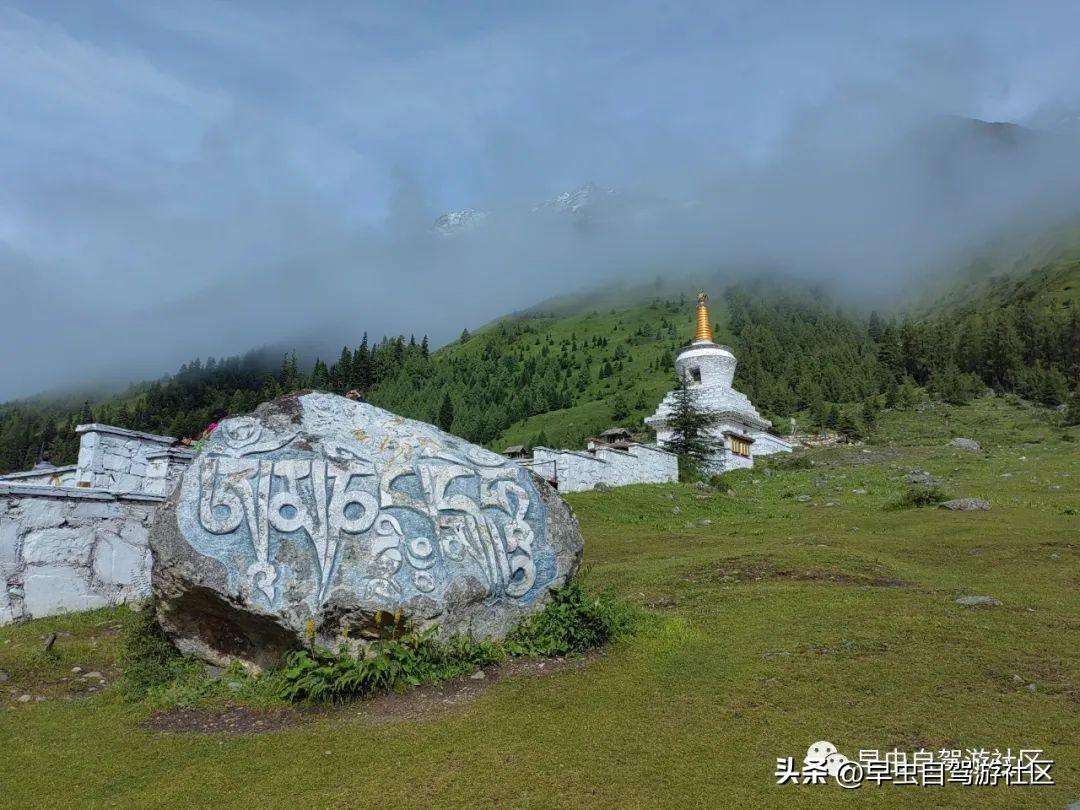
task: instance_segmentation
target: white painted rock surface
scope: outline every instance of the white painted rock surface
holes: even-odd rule
[[[579,565],[583,545],[575,517],[552,488],[512,461],[420,422],[405,419],[370,405],[328,394],[308,393],[264,403],[253,415],[222,421],[158,514],[150,536],[158,620],[179,648],[221,666],[235,659],[257,667],[278,664],[286,652],[310,641],[333,648],[399,632],[403,623],[436,628],[442,637],[458,634],[497,639],[524,617],[544,607],[550,590],[563,584]]]

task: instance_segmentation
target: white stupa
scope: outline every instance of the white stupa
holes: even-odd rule
[[[716,419],[711,431],[721,446],[709,461],[706,472],[713,474],[736,468],[753,466],[754,456],[780,452],[791,452],[793,446],[768,431],[772,423],[761,415],[746,396],[731,387],[737,362],[731,348],[714,343],[707,305],[707,297],[703,291],[698,296],[696,332],[692,344],[681,351],[675,362],[677,374],[689,384],[699,407],[712,413]],[[674,392],[669,392],[653,414],[644,421],[656,431],[658,443],[663,448],[672,435],[668,420],[674,405]]]

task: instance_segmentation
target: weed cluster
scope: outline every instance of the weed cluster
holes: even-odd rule
[[[501,642],[478,642],[459,636],[444,642],[436,639],[433,630],[405,632],[401,637],[373,642],[360,657],[352,654],[343,646],[336,651],[303,648],[290,654],[282,668],[251,675],[237,666],[212,679],[199,661],[176,651],[164,636],[148,609],[132,615],[126,634],[122,659],[126,692],[133,698],[150,697],[156,703],[185,706],[219,699],[263,703],[284,702],[326,702],[408,688],[458,677],[510,657],[570,656],[579,654],[632,633],[637,620],[636,609],[609,596],[589,594],[578,582],[571,582],[552,593],[552,599],[543,611],[522,622]]]
[[[914,486],[908,488],[896,499],[888,503],[885,508],[889,511],[895,511],[928,506],[935,506],[950,498],[950,494],[935,486]]]

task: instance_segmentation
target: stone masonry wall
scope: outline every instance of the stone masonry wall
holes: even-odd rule
[[[149,525],[161,498],[139,494],[119,494],[96,490],[0,483],[0,623],[125,603],[149,594],[150,555],[147,542]]]
[[[46,468],[13,473],[0,476],[0,483],[5,483],[67,487],[74,486],[77,468],[75,464],[69,466]]]
[[[632,445],[627,452],[608,448],[598,448],[594,454],[582,452],[535,447],[531,466],[537,474],[556,479],[558,488],[562,492],[573,492],[593,489],[598,483],[610,486],[623,486],[641,483],[659,483],[672,482],[678,480],[678,462],[676,456],[660,449],[643,445]]]
[[[77,426],[76,430],[81,436],[75,486],[107,489],[119,492],[143,492],[149,470],[148,455],[171,447],[176,442],[173,437],[150,434],[95,423]]]

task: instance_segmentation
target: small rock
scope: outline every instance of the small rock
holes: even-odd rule
[[[74,666],[76,667],[72,667],[71,672],[74,674],[78,674],[83,672],[83,668],[79,666]]]
[[[703,519],[699,521],[699,525],[704,526],[711,526],[714,522],[710,519]]]
[[[672,514],[677,515],[681,514],[682,510],[679,506],[674,506],[671,510]]]
[[[985,511],[990,509],[990,505],[988,501],[976,498],[960,498],[943,502],[939,504],[939,508],[947,509],[953,511]]]
[[[227,685],[228,688],[233,691],[238,691],[242,688],[242,684],[237,681],[230,681]]]
[[[950,441],[948,446],[953,448],[970,452],[981,452],[981,447],[977,441],[969,438],[955,438]]]
[[[864,488],[854,488],[851,492],[856,495],[866,495],[868,491]]]
[[[974,607],[989,606],[999,606],[1003,603],[994,597],[983,595],[974,595],[972,596],[963,596],[955,599],[955,603],[961,605]]]
[[[693,484],[694,488],[700,491],[705,491],[709,489],[709,487],[706,483],[701,481],[698,481]]]
[[[811,501],[811,495],[802,494],[797,496],[793,499],[797,502],[804,503]]]
[[[729,488],[726,493],[729,497],[735,497],[736,493],[734,489]]]
[[[17,700],[21,703],[29,703],[33,697],[28,694],[22,694]]]
[[[83,679],[93,679],[104,680],[104,676],[100,672],[96,671],[91,671],[82,676]]]
[[[1023,678],[1017,674],[1013,674],[1012,679],[1013,683],[1023,683]]]
[[[482,670],[478,670],[470,676],[470,679],[475,680],[482,680],[486,678],[486,673]]]
[[[44,696],[35,696],[34,699],[35,702],[44,702],[48,699]]]
[[[824,504],[825,507],[835,507],[839,505],[837,502],[833,501],[829,501]]]
[[[5,670],[0,670],[0,683],[5,683],[9,681],[11,677],[10,673]]]
[[[1029,683],[1026,688],[1029,692],[1034,693],[1036,692],[1037,688],[1035,683]]]

